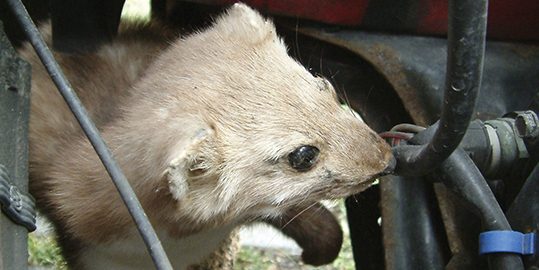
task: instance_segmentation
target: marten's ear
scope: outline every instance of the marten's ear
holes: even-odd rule
[[[231,7],[221,16],[217,20],[213,27],[220,36],[225,37],[229,37],[234,40],[238,40],[245,43],[259,43],[265,40],[276,40],[277,38],[274,24],[269,20],[265,18],[255,10],[242,3],[236,3]]]
[[[170,155],[171,157],[164,175],[171,193],[174,199],[179,200],[183,199],[188,192],[190,179],[191,180],[206,174],[211,167],[208,156],[204,154],[205,151],[212,140],[214,132],[210,127],[197,130],[195,135],[186,143],[181,145],[178,149],[173,149]]]

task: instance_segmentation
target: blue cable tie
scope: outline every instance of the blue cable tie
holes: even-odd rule
[[[528,233],[524,234],[516,231],[489,231],[479,234],[479,254],[482,255],[492,253],[514,253],[524,255],[533,255],[535,252],[536,237],[535,233]]]

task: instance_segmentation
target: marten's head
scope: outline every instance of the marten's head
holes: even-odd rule
[[[158,61],[153,70],[160,85],[174,97],[167,96],[167,106],[160,106],[157,113],[172,123],[177,115],[182,115],[182,125],[177,125],[178,129],[192,130],[189,141],[171,150],[168,156],[169,165],[165,175],[173,198],[177,200],[182,214],[189,212],[193,218],[203,222],[218,216],[230,218],[258,215],[277,215],[289,206],[310,203],[324,199],[340,198],[362,191],[380,174],[393,165],[390,147],[355,115],[349,110],[342,107],[332,86],[326,79],[314,76],[287,54],[287,48],[276,34],[274,24],[244,4],[237,4],[216,20],[213,27],[177,42]],[[187,91],[173,91],[175,87],[191,88]],[[179,109],[177,100],[183,100]],[[186,117],[192,120],[185,122]]]

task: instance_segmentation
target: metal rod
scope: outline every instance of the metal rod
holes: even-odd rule
[[[449,14],[447,67],[444,98],[439,127],[436,131],[434,138],[426,145],[418,147],[395,147],[394,152],[397,162],[396,174],[405,175],[423,175],[437,167],[456,149],[465,133],[472,116],[481,82],[485,44],[487,13],[488,0],[451,0],[449,4]]]
[[[43,40],[37,28],[20,0],[6,0],[18,21],[55,84],[68,105],[77,119],[84,132],[87,136],[102,162],[119,192],[123,200],[136,224],[139,231],[147,247],[157,269],[162,269],[171,270],[172,267],[161,244],[140,203],[125,176],[114,160],[110,151],[93,123],[90,119],[87,112],[80,101],[55,60],[51,52]]]

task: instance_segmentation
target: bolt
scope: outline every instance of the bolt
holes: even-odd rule
[[[522,138],[534,138],[539,136],[539,119],[535,112],[529,110],[525,111],[516,112],[517,114],[515,121],[515,125],[517,132],[518,136]]]

